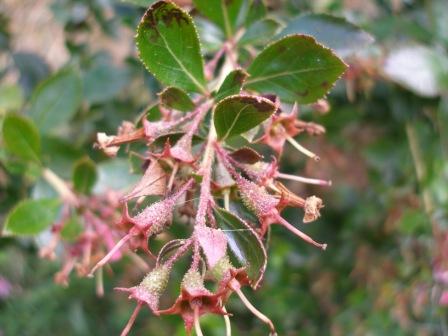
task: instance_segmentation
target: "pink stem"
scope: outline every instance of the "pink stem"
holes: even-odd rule
[[[120,248],[134,236],[129,233],[125,236],[119,241],[117,243],[108,253],[108,254],[101,259],[92,269],[88,276],[92,277],[95,271],[100,267],[104,266]]]
[[[282,225],[299,237],[309,243],[315,246],[324,250],[327,248],[327,244],[322,244],[315,241],[310,237],[301,231],[296,228],[288,222],[278,214],[276,216],[277,221]]]
[[[135,321],[142,306],[142,304],[143,303],[139,302],[133,312],[127,323],[120,336],[127,336],[129,333]]]

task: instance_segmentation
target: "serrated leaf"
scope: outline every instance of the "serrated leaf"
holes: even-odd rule
[[[90,158],[86,157],[77,161],[74,166],[73,173],[73,184],[74,188],[77,192],[85,194],[89,194],[95,184],[97,178],[97,174],[96,167],[93,161]]]
[[[324,14],[305,14],[293,18],[281,32],[278,37],[283,37],[292,34],[304,34],[312,36],[319,42],[332,49],[341,57],[346,57],[361,50],[366,46],[375,40],[371,35],[355,25],[342,18]]]
[[[264,93],[273,93],[279,96],[282,101],[288,102],[311,103],[323,97],[346,69],[346,65],[329,49],[317,43],[312,37],[304,35],[290,35],[271,44],[258,55],[248,69],[249,77],[245,84],[245,88]]]
[[[392,51],[386,59],[384,66],[384,72],[389,79],[402,86],[421,96],[428,97],[435,97],[448,90],[448,56],[438,51],[422,46],[415,45],[402,47]]]
[[[240,18],[239,18],[244,2],[243,0],[193,0],[194,5],[201,13],[219,26],[225,33],[227,37],[231,37],[234,33]]]
[[[159,1],[149,8],[143,17],[137,29],[136,41],[140,59],[149,71],[161,82],[166,85],[178,87],[188,92],[192,91],[204,93],[206,92],[205,82],[203,68],[203,64],[197,32],[191,17],[173,3],[165,1]]]
[[[263,277],[266,266],[267,258],[265,249],[261,241],[253,229],[241,219],[225,209],[216,207],[214,210],[215,217],[219,227],[223,230],[227,237],[229,247],[238,261],[246,268],[246,271],[251,282],[252,287],[257,288]]]
[[[241,38],[237,43],[242,46],[249,45],[263,45],[270,41],[280,28],[280,24],[276,21],[272,19],[267,18],[267,19],[260,20],[255,22],[249,26]]]
[[[219,101],[227,97],[232,95],[239,94],[244,83],[248,76],[248,74],[242,69],[236,69],[228,74],[224,80],[215,96],[215,101]]]
[[[40,136],[33,122],[27,118],[16,114],[8,114],[3,121],[3,139],[5,147],[7,151],[22,159],[36,162],[40,162],[41,148]]]
[[[5,232],[18,235],[34,235],[39,233],[44,230],[56,220],[58,213],[60,203],[58,199],[40,199],[38,200],[25,200],[16,205],[9,213],[5,221]]]
[[[35,123],[39,130],[44,133],[48,133],[57,131],[59,126],[67,125],[65,124],[70,121],[80,106],[82,98],[82,84],[80,78],[73,69],[66,69],[52,76],[39,85],[33,94],[27,113]]]
[[[175,109],[179,111],[185,112],[193,110],[195,106],[193,102],[189,96],[182,90],[178,88],[174,87],[168,87],[160,93],[159,98],[160,96],[160,102],[165,106],[169,108]]]
[[[233,136],[238,135],[251,129],[270,117],[276,109],[276,106],[269,100],[261,97],[253,96],[231,96],[222,100],[216,105],[214,113],[214,123],[219,140],[224,140]]]
[[[127,201],[133,198],[144,196],[153,195],[164,195],[166,191],[167,181],[165,172],[158,162],[155,160],[151,162],[144,175],[141,179],[127,195],[122,198],[123,202]]]

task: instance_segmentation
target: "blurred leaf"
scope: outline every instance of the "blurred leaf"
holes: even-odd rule
[[[193,0],[195,7],[205,16],[215,23],[220,27],[227,37],[233,36],[236,27],[238,22],[240,13],[243,5],[243,0],[230,0],[232,1],[224,0]]]
[[[85,150],[74,145],[74,143],[56,136],[43,136],[41,140],[42,154],[42,160],[45,164],[45,166],[50,168],[59,176],[71,180],[72,174],[73,163],[85,155]]]
[[[64,125],[70,121],[80,106],[82,97],[82,84],[80,78],[73,69],[67,69],[59,72],[49,78],[37,87],[33,94],[27,114],[34,120],[39,130],[44,133],[57,132],[59,126]]]
[[[195,106],[193,102],[189,96],[182,90],[175,87],[168,87],[160,93],[160,100],[162,104],[169,108],[175,109],[183,112],[192,111]]]
[[[271,44],[258,55],[248,69],[250,77],[246,82],[245,87],[249,89],[258,91],[264,93],[273,93],[278,95],[282,101],[286,102],[311,103],[324,96],[332,86],[335,81],[342,75],[347,66],[330,50],[319,44],[311,37],[303,35],[292,35],[286,37]]]
[[[73,173],[73,179],[72,177],[74,189],[78,192],[84,194],[89,194],[95,184],[97,177],[97,173],[95,164],[90,158],[86,157],[77,161],[74,166]]]
[[[194,21],[200,36],[201,45],[206,52],[211,52],[219,50],[222,46],[225,38],[223,33],[218,27],[207,20],[203,19],[199,17],[195,17]]]
[[[109,190],[123,190],[129,188],[129,186],[136,184],[140,177],[136,175],[132,175],[127,160],[119,158],[114,158],[116,159],[112,160],[98,164],[97,167],[98,176],[97,181],[94,188],[94,193],[97,194],[103,193]]]
[[[224,140],[233,136],[238,135],[251,129],[270,117],[274,113],[276,106],[269,100],[261,97],[249,96],[230,96],[221,101],[216,105],[214,113],[214,123],[219,140]]]
[[[266,266],[267,260],[266,252],[264,247],[258,236],[252,228],[242,220],[225,209],[217,207],[213,210],[219,227],[223,230],[227,237],[229,246],[234,255],[241,264],[241,265],[245,267],[250,280],[251,280],[251,286],[257,288],[263,277]]]
[[[142,7],[147,8],[153,3],[156,1],[154,0],[119,0],[122,2],[131,4]]]
[[[418,95],[426,97],[435,97],[448,90],[448,57],[444,54],[432,49],[422,46],[417,45],[398,48],[392,51],[387,58],[384,65],[384,71],[388,78],[396,83],[405,87]]]
[[[248,75],[243,69],[236,69],[229,73],[220,87],[214,98],[218,102],[223,99],[227,97],[232,95],[239,94],[244,83]]]
[[[397,224],[400,231],[405,234],[411,235],[430,234],[431,232],[431,224],[427,215],[420,210],[416,209],[407,209],[402,216]]]
[[[80,235],[83,231],[84,229],[81,223],[81,218],[77,215],[73,214],[69,219],[69,220],[65,222],[61,230],[61,237],[66,240],[69,241],[75,241]]]
[[[12,112],[16,111],[20,109],[23,103],[23,94],[19,86],[13,85],[2,85],[0,88],[0,116],[6,112]]]
[[[56,220],[58,213],[60,202],[58,199],[41,199],[37,200],[25,200],[16,205],[9,213],[5,221],[5,232],[20,235],[34,235],[39,233],[44,230]]]
[[[3,139],[5,147],[8,151],[16,156],[25,160],[31,160],[36,162],[40,161],[41,150],[40,137],[35,125],[28,119],[22,116],[14,114],[8,114],[5,118],[3,124]]]
[[[280,24],[276,21],[272,19],[266,18],[268,19],[263,19],[255,22],[249,26],[241,38],[237,43],[242,46],[249,45],[263,45],[270,41],[276,33],[280,27]]]
[[[83,90],[85,99],[91,104],[93,104],[105,102],[111,99],[123,89],[128,84],[129,78],[128,73],[126,70],[118,68],[107,63],[99,63],[89,70],[83,77]]]
[[[265,17],[267,13],[267,9],[265,5],[263,0],[252,0],[250,6],[247,17],[245,23],[247,27],[256,21],[257,21]]]
[[[160,81],[165,85],[178,87],[187,91],[202,92],[206,92],[204,75],[203,70],[203,61],[201,55],[199,42],[195,27],[191,18],[188,14],[172,3],[164,1],[159,1],[152,6],[145,14],[140,23],[137,30],[136,42],[140,58],[148,70]]]
[[[22,52],[18,52],[13,54],[13,58],[14,62],[20,73],[19,83],[22,87],[25,94],[27,97],[32,92],[38,83],[39,83],[49,75],[50,70],[49,66],[45,62],[39,55],[30,53]]]
[[[341,57],[346,57],[363,50],[363,48],[375,40],[372,36],[360,28],[342,18],[324,14],[305,14],[292,19],[282,31],[279,35],[280,38],[292,34],[304,34],[313,36],[319,42],[332,49]]]

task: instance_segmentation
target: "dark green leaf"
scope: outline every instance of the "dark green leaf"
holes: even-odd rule
[[[34,235],[39,233],[44,230],[56,220],[58,213],[60,202],[56,199],[41,199],[37,200],[25,200],[16,205],[9,213],[5,221],[5,232],[20,235]]]
[[[272,39],[272,36],[274,36],[280,27],[280,24],[276,21],[272,19],[262,19],[264,20],[257,21],[250,25],[245,32],[241,38],[238,42],[241,46],[248,45],[263,45]]]
[[[80,217],[76,215],[72,215],[67,222],[65,222],[62,228],[61,233],[61,237],[66,240],[69,241],[73,241],[77,239],[83,231],[83,227],[81,223],[81,219]]]
[[[35,121],[36,125],[41,132],[46,133],[57,131],[59,126],[66,125],[72,118],[80,106],[82,97],[82,84],[80,79],[73,69],[69,69],[60,72],[52,76],[41,84],[35,91],[31,99],[30,107],[27,112],[31,118]]]
[[[265,17],[267,13],[267,9],[265,5],[263,0],[252,0],[250,6],[247,17],[245,23],[247,27],[256,21],[257,21]]]
[[[305,14],[292,19],[281,33],[279,37],[283,37],[292,34],[304,34],[313,36],[319,42],[332,49],[341,57],[345,57],[361,50],[367,45],[373,42],[374,38],[369,34],[358,27],[342,18],[324,14]]]
[[[218,225],[226,234],[228,241],[228,245],[236,258],[246,269],[246,271],[251,282],[252,287],[257,288],[263,277],[266,266],[267,258],[265,249],[261,241],[253,229],[241,219],[230,212],[222,208],[215,208],[214,212]]]
[[[185,112],[193,110],[195,105],[189,96],[182,90],[178,88],[174,87],[169,87],[160,93],[160,100],[162,104],[169,108],[175,109],[180,111]]]
[[[40,136],[34,124],[28,119],[22,116],[13,114],[8,114],[5,118],[3,124],[3,139],[5,147],[10,153],[24,160],[31,160],[37,162],[40,160],[41,149]]]
[[[216,105],[214,113],[214,123],[219,140],[224,140],[227,138],[238,135],[251,129],[270,117],[274,113],[276,106],[269,100],[261,97],[249,96],[231,96],[221,101]]]
[[[225,33],[227,37],[233,36],[234,32],[239,20],[240,20],[239,16],[242,12],[241,8],[242,9],[244,2],[243,0],[193,0],[195,6],[201,13],[219,26]]]
[[[137,30],[136,42],[140,58],[148,70],[160,81],[165,85],[178,87],[187,91],[202,92],[206,92],[205,82],[203,70],[203,62],[200,51],[200,47],[196,29],[190,16],[185,12],[171,2],[163,1],[159,1],[152,6],[145,14],[140,23]]]
[[[288,102],[311,103],[324,96],[345,70],[346,66],[332,51],[317,43],[312,37],[303,35],[292,35],[284,38],[271,44],[258,55],[250,66],[248,70],[250,77],[245,85],[246,88],[265,93],[272,93],[276,94],[284,101]]]
[[[79,192],[84,194],[88,194],[92,189],[96,181],[97,177],[96,167],[93,161],[90,158],[86,157],[77,161],[75,164],[73,172],[73,181],[74,189]]]
[[[227,97],[232,95],[239,94],[244,83],[248,76],[248,74],[242,69],[236,69],[228,74],[215,96],[215,101],[219,101]]]

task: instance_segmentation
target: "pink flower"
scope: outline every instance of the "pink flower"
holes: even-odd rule
[[[172,307],[167,309],[158,311],[159,314],[178,314],[183,318],[187,332],[189,335],[194,325],[199,323],[199,317],[208,313],[223,315],[227,314],[222,307],[222,293],[219,292],[215,294],[206,289],[204,285],[204,281],[200,273],[196,270],[190,270],[185,275],[181,284],[181,292]]]

